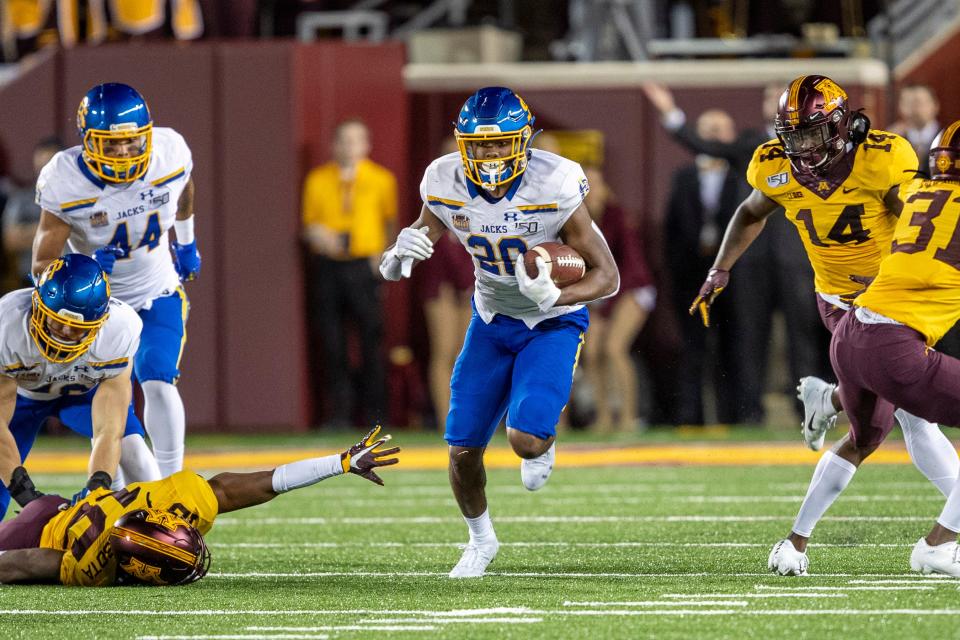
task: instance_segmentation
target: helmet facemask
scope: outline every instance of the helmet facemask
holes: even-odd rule
[[[467,179],[487,191],[492,191],[516,178],[526,170],[528,158],[528,145],[533,136],[532,128],[528,125],[517,131],[502,133],[496,125],[479,125],[474,133],[465,133],[455,130],[455,135]],[[477,157],[476,149],[483,142],[501,143],[509,140],[510,148],[509,154],[495,158]]]
[[[45,358],[54,363],[65,363],[73,361],[89,350],[100,329],[106,321],[109,313],[93,321],[84,321],[82,315],[65,309],[57,312],[48,307],[42,300],[39,292],[35,290],[32,296],[32,307],[29,332],[34,342]],[[84,332],[83,337],[75,341],[65,341],[54,335],[49,326],[50,320]]]
[[[825,172],[838,158],[842,157],[846,145],[841,124],[845,121],[847,114],[839,109],[834,111],[825,119],[812,123],[800,125],[786,125],[777,120],[776,133],[782,144],[786,155],[796,170],[819,174]]]
[[[82,144],[84,162],[91,172],[106,182],[115,183],[127,183],[141,178],[147,171],[152,150],[152,123],[139,127],[133,124],[125,124],[113,125],[111,130],[89,129],[84,133]],[[132,157],[120,158],[108,154],[108,147],[111,142],[135,140],[138,144],[138,153]]]

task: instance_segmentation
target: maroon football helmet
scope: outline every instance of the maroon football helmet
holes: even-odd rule
[[[794,169],[803,172],[822,173],[846,152],[846,146],[850,138],[848,130],[850,112],[847,93],[829,78],[819,75],[808,75],[795,78],[781,96],[775,121],[775,130]]]
[[[200,532],[179,516],[165,510],[149,508],[126,513],[116,521],[110,532],[109,540],[117,561],[117,584],[142,584],[166,586],[187,584],[203,578],[209,569],[210,553]]]
[[[960,181],[960,121],[955,121],[939,133],[932,143],[929,155],[929,169],[931,177],[935,180],[945,180]]]

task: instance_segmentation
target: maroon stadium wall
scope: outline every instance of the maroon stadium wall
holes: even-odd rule
[[[35,141],[56,131],[70,144],[76,140],[73,119],[77,102],[87,88],[102,81],[123,81],[138,87],[150,101],[156,123],[181,130],[194,150],[197,224],[204,264],[202,278],[186,286],[193,303],[181,386],[191,430],[302,430],[308,428],[312,410],[308,398],[304,296],[298,213],[301,180],[312,165],[327,160],[334,124],[348,117],[362,117],[372,129],[373,158],[393,171],[399,180],[402,224],[415,218],[419,209],[417,187],[426,164],[435,156],[469,90],[446,87],[404,89],[402,44],[376,46],[329,43],[305,45],[287,41],[217,43],[120,45],[70,51],[41,58],[34,68],[0,90],[0,142],[11,172],[24,182],[30,180],[30,151]],[[516,85],[545,129],[601,129],[606,139],[605,173],[614,191],[644,231],[650,261],[656,265],[662,242],[657,234],[673,170],[693,159],[665,134],[638,86],[596,89]],[[407,281],[385,287],[386,351],[389,358],[390,423],[410,424],[425,403],[421,363],[427,354],[422,320]],[[759,86],[694,87],[676,87],[677,100],[692,120],[708,107],[729,110],[740,128],[761,126]],[[877,124],[884,122],[879,91],[844,82],[857,106],[864,105]],[[652,343],[669,345],[671,323],[663,305],[648,326]]]
[[[374,47],[334,43],[305,46],[289,42],[246,43],[152,44],[76,49],[49,56],[0,91],[0,140],[11,173],[23,184],[31,181],[31,148],[37,140],[57,132],[69,145],[77,141],[73,113],[87,88],[104,81],[126,82],[138,88],[149,101],[156,125],[173,127],[185,135],[194,153],[198,236],[204,261],[202,277],[186,286],[192,303],[181,383],[191,430],[303,430],[309,426],[304,318],[298,209],[301,178],[312,163],[326,160],[333,126],[344,117],[359,116],[370,122],[375,142],[374,158],[399,174],[405,171],[407,104],[402,82],[403,48],[397,44]]]

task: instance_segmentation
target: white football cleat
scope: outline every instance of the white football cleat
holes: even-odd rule
[[[911,570],[924,574],[938,573],[955,577],[960,577],[960,559],[958,555],[960,548],[955,540],[936,546],[930,546],[922,536],[914,547],[910,557]]]
[[[832,401],[832,394],[836,386],[813,376],[801,378],[797,391],[797,396],[804,404],[804,421],[802,433],[807,446],[814,451],[820,450],[823,445],[826,433],[836,425],[838,411],[834,408]]]
[[[545,485],[551,475],[555,458],[555,441],[546,452],[535,458],[529,459],[523,459],[521,462],[521,477],[523,485],[528,491],[537,491]]]
[[[775,544],[770,553],[768,560],[768,569],[773,572],[785,576],[807,576],[808,560],[806,553],[797,551],[792,542],[788,539],[784,539]]]
[[[467,544],[459,561],[449,573],[449,578],[475,578],[484,576],[487,567],[496,556],[499,548],[499,541],[494,537],[487,541],[481,542],[472,541]]]

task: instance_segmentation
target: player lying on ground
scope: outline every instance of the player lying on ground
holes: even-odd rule
[[[739,207],[728,225],[718,256],[690,311],[700,311],[706,324],[711,302],[728,284],[733,265],[763,229],[767,218],[780,206],[797,228],[815,273],[814,286],[822,321],[831,333],[863,286],[861,280],[877,275],[882,256],[887,253],[901,204],[897,196],[899,186],[915,178],[918,161],[911,145],[899,135],[872,129],[865,115],[850,109],[846,92],[829,78],[815,75],[796,78],[781,96],[775,123],[778,138],[758,147],[748,169],[747,180],[755,189]],[[851,480],[858,466],[880,445],[890,429],[857,434],[851,426],[851,432],[820,458],[789,538],[774,545],[769,560],[770,570],[787,575],[807,571],[806,543],[818,521]],[[913,464],[945,495],[949,493],[960,469],[957,453],[937,426],[904,410],[896,411]],[[805,410],[804,439],[817,451],[837,417],[830,397],[834,386],[812,377],[801,380],[801,395]]]
[[[840,382],[841,401],[857,437],[890,431],[895,407],[902,407],[915,414],[950,425],[960,425],[960,360],[938,353],[933,347],[960,317],[960,120],[950,125],[934,140],[929,156],[930,179],[917,179],[901,188],[904,208],[896,227],[890,253],[881,264],[879,274],[837,326],[831,345],[831,361]],[[957,536],[960,531],[960,485],[956,481],[931,532],[916,543],[910,558],[911,569],[925,573],[935,572],[960,577]]]
[[[154,480],[181,470],[184,448],[185,410],[176,386],[186,339],[185,327],[190,305],[182,283],[197,278],[202,266],[194,231],[194,193],[192,153],[183,137],[171,128],[155,127],[146,100],[132,87],[114,82],[94,86],[81,100],[77,113],[77,128],[81,144],[58,153],[43,169],[37,181],[37,203],[42,210],[33,248],[33,271],[38,274],[47,263],[69,250],[94,257],[110,277],[114,297],[130,305],[144,322],[139,349],[132,359],[133,375],[144,395],[143,419],[160,469]],[[170,227],[175,229],[177,242],[169,243]],[[119,485],[147,478],[129,477]]]
[[[396,464],[399,448],[380,449],[390,438],[389,434],[378,439],[379,425],[344,453],[297,461],[269,471],[218,474],[208,481],[187,469],[158,481],[131,484],[119,491],[97,488],[74,506],[60,496],[39,494],[13,519],[0,524],[0,583],[58,583],[73,586],[108,586],[120,584],[173,585],[195,581],[205,576],[211,559],[203,538],[211,528],[217,515],[265,503],[279,494],[349,472],[383,485],[376,468]]]
[[[96,261],[81,254],[69,254],[52,262],[40,275],[35,287],[16,290],[0,299],[0,488],[0,520],[6,512],[11,496],[22,507],[37,495],[23,465],[45,420],[53,415],[72,430],[93,440],[87,488],[109,487],[120,463],[134,480],[159,479],[158,467],[143,438],[144,431],[132,408],[131,361],[140,341],[141,321],[131,307],[111,297],[109,281]]]
[[[534,117],[526,103],[511,90],[501,87],[487,87],[475,92],[462,107],[454,131],[460,151],[440,157],[427,168],[420,189],[423,206],[417,222],[401,231],[394,246],[384,253],[380,269],[387,280],[409,277],[412,265],[433,255],[433,244],[449,228],[475,260],[474,313],[453,372],[445,438],[449,446],[449,479],[469,533],[469,542],[450,578],[481,577],[499,549],[487,505],[483,454],[499,423],[506,417],[507,439],[521,461],[521,480],[529,491],[543,487],[553,468],[556,426],[570,393],[573,373],[589,320],[584,303],[614,295],[619,287],[619,272],[605,240],[582,202],[590,187],[580,166],[564,157],[530,147]],[[538,257],[536,278],[526,271],[523,254],[536,245],[561,240],[579,253],[587,267],[582,279],[560,290]]]

